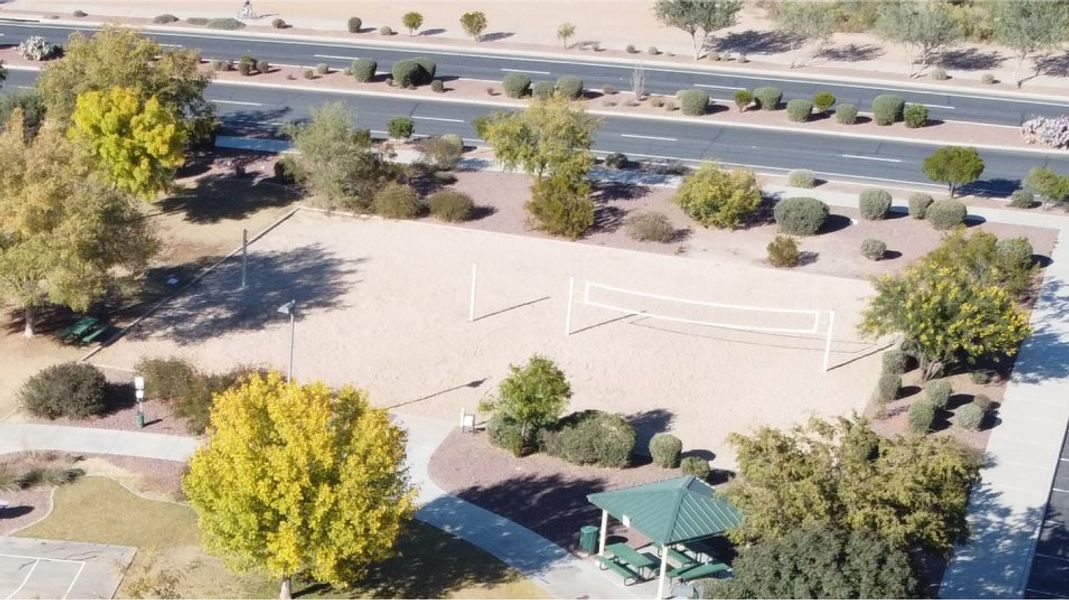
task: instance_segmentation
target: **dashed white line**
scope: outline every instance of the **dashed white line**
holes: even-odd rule
[[[459,123],[465,123],[466,121],[462,119],[448,118],[431,117],[421,116],[412,116],[411,118],[415,120],[436,121],[440,122]]]
[[[1052,490],[1053,492],[1064,493],[1069,493],[1069,490],[1066,490],[1054,487]]]
[[[510,72],[530,74],[546,75],[550,75],[551,73],[547,71],[529,70],[517,69],[501,68],[500,70],[504,72]]]
[[[677,142],[679,139],[666,137],[650,136],[631,134],[620,134],[620,136],[625,138],[642,139],[670,142]]]
[[[744,88],[737,86],[726,86],[707,84],[703,84],[697,83],[693,85],[696,87],[715,89],[728,90],[740,90]]]
[[[182,48],[185,47],[181,44],[162,44],[161,42],[160,46],[164,47],[177,48]]]
[[[344,60],[356,60],[360,58],[367,58],[365,57],[344,56],[338,55],[322,55],[316,54],[312,57],[319,58],[329,59]]]
[[[933,104],[926,103],[920,102],[922,103],[918,103],[930,108],[938,108],[950,110],[954,110],[956,108],[952,106]]]
[[[225,100],[214,99],[210,101],[218,104],[222,104],[244,106],[262,107],[265,104],[254,102],[241,101]]]
[[[900,159],[896,159],[877,157],[863,156],[859,155],[847,154],[841,154],[841,157],[862,160],[876,161],[880,162],[899,163],[904,162]]]

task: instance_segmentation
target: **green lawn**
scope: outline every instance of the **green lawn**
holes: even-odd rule
[[[56,490],[54,510],[44,521],[20,532],[19,536],[136,546],[140,549],[130,572],[140,572],[152,554],[156,555],[155,567],[175,569],[181,573],[180,592],[183,597],[278,597],[278,583],[260,574],[234,574],[219,559],[204,552],[200,547],[195,515],[188,506],[143,499],[129,492],[111,479],[88,477]],[[418,522],[414,522],[398,544],[399,556],[374,567],[366,579],[350,590],[334,590],[327,586],[295,583],[294,594],[306,597],[354,598],[439,597],[464,598],[546,598],[539,588],[493,557],[445,532]],[[127,577],[119,596],[131,581]]]

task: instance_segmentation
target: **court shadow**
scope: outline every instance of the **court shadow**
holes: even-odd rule
[[[394,404],[386,407],[388,409],[392,409],[417,403],[432,399],[449,393],[463,389],[476,389],[486,382],[488,378],[484,378],[475,380],[446,389],[442,390],[414,399]]]
[[[523,308],[531,306],[550,299],[550,295],[527,301],[488,313],[477,316],[473,321],[476,322]]]

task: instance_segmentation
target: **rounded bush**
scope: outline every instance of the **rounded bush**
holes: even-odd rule
[[[847,103],[843,103],[835,106],[835,118],[838,124],[851,125],[856,123],[858,112],[857,106]]]
[[[630,163],[626,155],[619,153],[611,153],[606,156],[604,160],[605,165],[614,169],[624,169],[628,167]]]
[[[564,96],[570,99],[578,99],[582,94],[584,85],[582,80],[574,76],[562,76],[557,81],[555,85],[555,90]]]
[[[632,44],[628,44],[625,48],[625,52],[632,54],[634,54],[639,52],[637,48]]]
[[[414,131],[414,122],[410,117],[402,116],[392,118],[387,125],[388,134],[391,138],[398,139],[407,139],[411,137]]]
[[[430,214],[437,219],[447,222],[461,222],[469,219],[474,209],[474,203],[469,195],[453,190],[441,190],[428,197],[427,202]]]
[[[925,219],[929,221],[936,230],[948,230],[963,223],[967,213],[967,209],[964,203],[951,199],[941,199],[935,201],[930,205],[925,213]]]
[[[586,410],[565,416],[552,426],[542,430],[539,435],[542,449],[548,454],[578,465],[595,465],[605,467],[623,468],[629,465],[636,440],[636,433],[634,427],[620,416],[597,410]]]
[[[650,46],[647,48],[647,52],[649,55],[656,56],[660,54],[660,53],[659,49],[655,46]]]
[[[994,407],[994,403],[992,399],[986,395],[982,394],[976,394],[973,398],[972,403],[981,409],[985,413],[990,412]]]
[[[241,57],[238,63],[238,72],[244,76],[249,76],[255,68],[255,60],[247,55]]]
[[[405,88],[428,84],[434,79],[436,68],[434,62],[424,58],[414,58],[396,62],[393,67],[392,72],[394,83],[399,87]]]
[[[885,190],[879,189],[864,189],[859,196],[859,210],[862,218],[868,220],[883,220],[886,216],[892,204],[892,198],[890,193]]]
[[[908,104],[905,108],[903,114],[904,123],[907,128],[920,128],[926,126],[928,122],[928,110],[927,106],[920,104]]]
[[[985,413],[979,406],[970,403],[963,406],[958,409],[955,414],[955,419],[958,425],[964,429],[972,431],[978,431],[984,419]]]
[[[626,232],[630,238],[639,241],[652,241],[664,243],[670,243],[676,236],[676,230],[667,216],[659,212],[648,212],[631,215],[625,221]]]
[[[815,198],[801,197],[784,199],[776,204],[773,211],[774,218],[781,232],[793,235],[815,235],[823,225],[829,214],[829,209],[825,203]]]
[[[1024,270],[1031,266],[1033,262],[1033,258],[1034,248],[1027,238],[1022,237],[999,239],[996,243],[996,253],[1002,264],[1012,268],[1014,270]]]
[[[439,79],[436,79],[431,82],[431,90],[437,93],[444,93],[446,90],[443,82]]]
[[[178,17],[174,15],[170,14],[162,14],[153,18],[152,22],[155,24],[168,24],[173,23],[179,21]]]
[[[489,442],[493,445],[507,450],[517,457],[523,456],[526,450],[523,439],[521,425],[508,419],[495,415],[487,421],[486,429]]]
[[[902,350],[892,349],[884,353],[882,360],[882,364],[883,372],[888,373],[900,374],[907,371],[911,360],[908,354]]]
[[[384,36],[391,36],[395,34],[391,27],[385,25],[380,27],[378,31],[379,35]]]
[[[421,211],[421,207],[418,196],[414,188],[409,185],[391,182],[381,189],[374,197],[372,207],[375,213],[380,216],[393,219],[408,219],[417,217]]]
[[[753,92],[754,99],[759,110],[776,110],[778,107],[783,95],[782,91],[778,88],[769,86],[757,87]]]
[[[707,460],[701,458],[696,456],[689,456],[681,459],[680,464],[681,475],[691,475],[702,481],[707,480],[711,472],[711,469]]]
[[[357,82],[368,82],[375,76],[378,66],[376,60],[368,58],[360,58],[352,61],[350,68],[350,73]]]
[[[280,18],[276,18],[272,20],[272,27],[276,29],[285,29],[289,27],[286,21]]]
[[[821,91],[814,95],[812,102],[815,109],[820,113],[825,113],[835,104],[836,100],[835,96],[831,93],[827,91]]]
[[[676,436],[666,433],[657,433],[650,438],[649,449],[653,463],[663,468],[674,468],[679,467],[682,450],[682,443]]]
[[[416,85],[422,85],[429,84],[436,78],[436,62],[427,57],[417,57],[412,59],[420,68],[419,78]]]
[[[303,77],[310,80],[315,78],[316,77],[315,72],[313,69],[307,68],[303,70]],[[224,70],[228,70],[230,69],[226,69]]]
[[[680,90],[677,94],[682,113],[689,116],[700,116],[707,114],[709,103],[709,95],[705,90],[695,89],[689,89],[687,90]]]
[[[527,75],[520,73],[508,73],[502,80],[503,89],[508,97],[515,98],[521,98],[526,96],[530,92],[531,80]]]
[[[232,31],[242,29],[246,26],[242,21],[232,18],[217,18],[209,20],[206,24],[206,27],[213,29]]]
[[[1027,190],[1020,189],[1013,192],[1010,198],[1009,206],[1016,208],[1032,208],[1035,204],[1035,198],[1033,193]]]
[[[361,19],[357,17],[349,17],[347,25],[349,33],[358,33],[361,29],[363,24]]]
[[[875,261],[881,260],[885,256],[887,249],[886,243],[881,240],[873,238],[864,239],[861,245],[861,254],[866,258]]]
[[[935,406],[939,408],[945,408],[953,391],[950,380],[944,379],[936,379],[928,382],[924,387],[924,396],[926,401],[930,402]]]
[[[532,97],[536,99],[543,100],[550,98],[553,94],[555,90],[553,82],[541,81],[533,84],[531,88]]]
[[[318,63],[315,68],[315,73],[318,75],[326,75],[330,73],[330,66],[326,63]]]
[[[800,263],[801,255],[796,241],[792,237],[784,235],[778,235],[766,246],[767,254],[767,261],[773,266],[779,268],[791,268],[796,266]]]
[[[258,73],[263,74],[269,73],[270,69],[270,65],[268,61],[264,60],[255,60],[255,68]]]
[[[981,81],[986,84],[993,84],[997,83],[997,80],[993,74],[989,73],[984,73],[981,78]]]
[[[876,124],[882,126],[887,126],[891,125],[895,122],[902,119],[905,102],[903,98],[899,96],[891,94],[883,94],[875,97],[872,103],[872,107],[873,119]]]
[[[931,77],[935,80],[943,81],[950,78],[945,69],[941,67],[934,67],[931,71]]]
[[[103,373],[94,366],[87,363],[68,362],[47,367],[29,378],[19,390],[19,398],[23,406],[33,415],[50,419],[65,417],[80,419],[102,414],[106,409],[105,397],[107,388],[107,381]]]
[[[926,212],[934,200],[932,196],[928,194],[920,192],[914,192],[909,196],[908,203],[909,214],[912,218],[920,220],[925,218]]]
[[[293,157],[289,156],[284,156],[274,163],[274,172],[275,178],[278,182],[286,184],[292,184],[297,182],[299,178],[299,169],[297,163]]]
[[[804,122],[808,121],[812,114],[813,108],[813,103],[809,100],[796,98],[787,102],[787,108],[788,118],[794,122]]]
[[[797,169],[789,171],[788,175],[788,185],[792,187],[809,189],[814,187],[816,183],[816,179],[813,171],[806,169]]]
[[[652,107],[659,108],[663,107],[665,103],[665,99],[661,96],[653,95],[649,97],[649,103]]]
[[[913,403],[910,407],[908,413],[908,421],[910,430],[914,433],[919,434],[924,434],[930,431],[935,417],[936,408],[930,401],[921,400]]]
[[[754,99],[753,94],[749,91],[744,89],[742,90],[737,90],[734,94],[734,101],[736,106],[740,112],[746,111],[753,103]]]

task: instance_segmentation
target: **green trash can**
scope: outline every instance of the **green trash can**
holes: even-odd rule
[[[579,537],[579,545],[581,550],[586,553],[591,555],[597,552],[597,545],[599,530],[600,529],[596,526],[587,525],[580,528]]]

